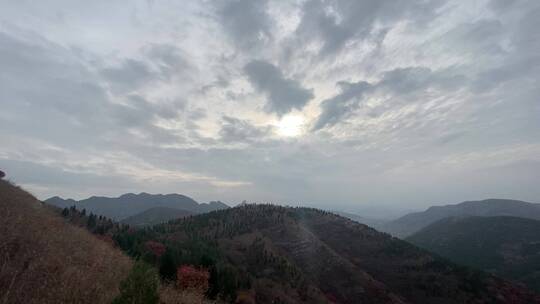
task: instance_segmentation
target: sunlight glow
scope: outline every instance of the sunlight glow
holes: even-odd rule
[[[299,115],[288,115],[283,117],[280,121],[277,122],[276,126],[278,135],[286,137],[295,137],[299,136],[303,133],[304,129],[304,117]]]

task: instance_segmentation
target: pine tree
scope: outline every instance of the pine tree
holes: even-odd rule
[[[96,216],[94,214],[90,213],[89,218],[88,216],[87,227],[92,229],[93,228],[96,226]]]
[[[159,272],[161,277],[165,280],[171,281],[175,281],[176,279],[177,266],[174,259],[173,255],[170,250],[167,250],[161,257],[160,261],[160,265]]]

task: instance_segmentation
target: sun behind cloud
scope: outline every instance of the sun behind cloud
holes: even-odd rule
[[[304,133],[305,119],[302,115],[287,115],[283,117],[278,121],[276,125],[277,129],[277,134],[284,137],[298,137]]]

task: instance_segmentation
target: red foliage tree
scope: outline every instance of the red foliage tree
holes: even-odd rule
[[[166,246],[163,244],[159,242],[153,241],[147,241],[145,244],[146,249],[157,257],[161,257],[165,252],[166,250]]]
[[[209,287],[209,281],[210,275],[207,269],[198,269],[190,265],[183,265],[178,268],[177,272],[178,284],[179,288],[184,289],[195,289],[203,293],[207,291]]]

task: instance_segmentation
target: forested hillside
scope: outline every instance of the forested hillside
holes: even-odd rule
[[[432,224],[406,239],[416,245],[427,249],[460,264],[489,271],[499,276],[525,283],[532,289],[540,292],[540,221],[529,219],[513,217],[469,217],[465,218],[447,218]]]
[[[175,279],[177,275],[176,269],[183,264],[209,271],[208,295],[230,301],[241,299],[250,303],[539,303],[540,299],[531,292],[485,273],[458,266],[436,257],[419,248],[358,223],[330,213],[314,209],[281,207],[269,205],[247,205],[204,214],[144,229],[126,231],[115,235],[116,242],[127,252],[159,267],[161,277]]]

